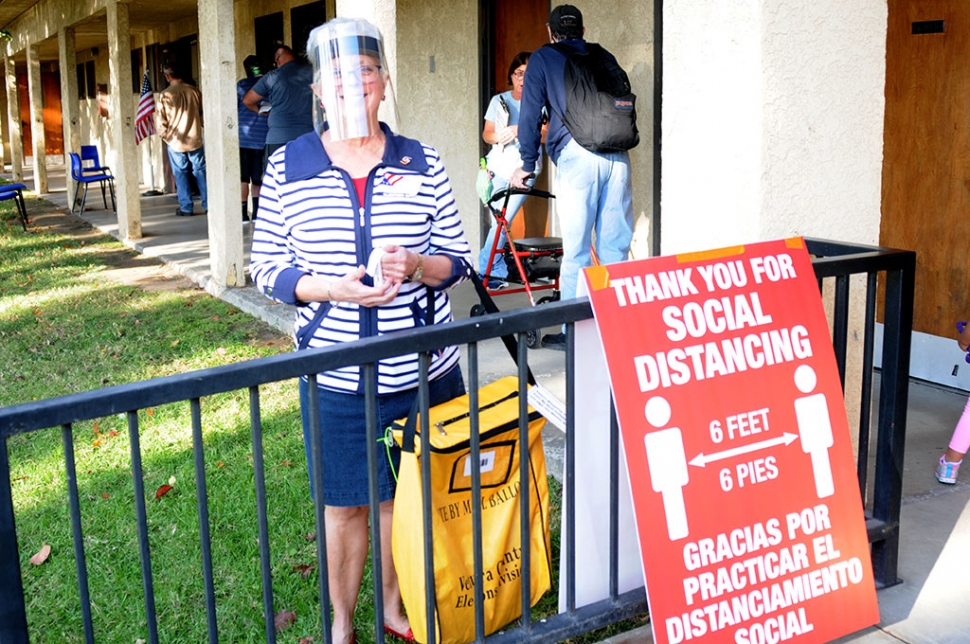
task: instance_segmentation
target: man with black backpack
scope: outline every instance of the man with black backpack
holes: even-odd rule
[[[540,154],[540,132],[543,108],[548,108],[549,122],[546,138],[546,150],[557,167],[556,205],[563,242],[563,257],[560,273],[561,299],[575,298],[580,268],[592,265],[591,250],[594,230],[596,255],[601,263],[614,263],[628,259],[633,232],[632,186],[628,151],[639,141],[636,125],[635,97],[631,92],[628,78],[613,55],[598,45],[586,42],[582,13],[573,5],[559,5],[552,10],[547,26],[550,42],[532,54],[527,70],[521,102],[518,134],[523,165],[513,175],[510,182],[513,187],[525,188],[525,181],[534,170]],[[541,343],[544,348],[565,350],[564,333],[544,335]]]

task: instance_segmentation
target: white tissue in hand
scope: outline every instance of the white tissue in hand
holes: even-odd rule
[[[384,250],[380,248],[376,248],[371,252],[366,269],[366,273],[372,277],[374,287],[379,287],[383,285],[384,281],[382,264],[382,260],[385,254]]]

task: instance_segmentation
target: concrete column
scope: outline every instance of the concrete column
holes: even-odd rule
[[[201,88],[205,108],[205,145],[208,192],[208,223],[212,280],[206,285],[207,291],[217,294],[226,288],[245,286],[245,271],[241,222],[241,185],[239,179],[239,147],[235,73],[236,67],[233,0],[200,0],[198,7],[199,19],[199,42],[201,62]]]
[[[662,188],[663,222],[662,251],[667,254],[739,244],[794,235],[806,235],[872,244],[878,242],[880,218],[887,9],[885,0],[859,0],[849,3],[827,0],[732,0],[719,2],[665,2],[664,11],[663,182]]]
[[[20,114],[19,99],[15,63],[8,53],[4,66],[5,70],[7,102],[7,114],[9,126],[11,154],[10,158],[12,178],[15,183],[23,183],[23,158],[22,123]]]
[[[108,163],[116,180],[119,234],[122,239],[137,239],[142,237],[142,227],[137,166],[138,161],[134,133],[136,103],[131,90],[131,72],[129,14],[129,4],[111,0],[106,1],[109,56],[109,111],[108,120],[114,145],[113,156]]]
[[[0,169],[10,162],[11,158],[10,143],[10,129],[8,119],[0,117],[0,147],[0,154],[2,154],[2,159],[0,159]],[[0,92],[0,115],[7,114],[7,99],[6,92]]]
[[[60,75],[60,85],[63,129],[64,159],[67,193],[69,199],[75,192],[75,182],[71,179],[69,152],[80,153],[79,103],[77,75],[71,71],[76,69],[75,28],[69,27],[60,29],[58,36],[59,58],[59,66],[62,71]]]
[[[43,89],[41,78],[39,51],[39,44],[26,47],[27,61],[28,91],[31,119],[30,124],[32,140],[34,191],[39,194],[48,193],[48,186],[46,162],[46,141],[43,116]]]

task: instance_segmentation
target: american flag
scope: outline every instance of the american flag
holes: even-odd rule
[[[143,80],[137,111],[135,129],[135,134],[136,146],[146,137],[156,133],[155,118],[154,119],[155,107],[155,102],[148,76],[148,72],[146,70]]]

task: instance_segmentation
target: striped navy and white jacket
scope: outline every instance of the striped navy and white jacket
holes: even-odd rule
[[[465,238],[450,183],[436,149],[393,133],[382,123],[386,139],[383,161],[369,173],[363,205],[359,201],[349,174],[331,163],[317,134],[311,132],[292,141],[269,158],[260,196],[260,206],[251,251],[251,274],[258,288],[272,299],[298,306],[294,328],[297,347],[322,347],[425,325],[428,288],[419,282],[403,284],[397,297],[384,306],[369,308],[347,303],[301,302],[295,298],[295,285],[306,273],[336,279],[367,263],[371,250],[395,243],[417,253],[449,255],[453,264],[453,276],[434,290],[434,323],[439,324],[452,320],[450,300],[444,291],[471,276],[472,252]],[[383,360],[378,364],[378,394],[416,388],[419,379],[416,353]],[[319,374],[318,384],[332,390],[362,393],[361,369],[356,366]],[[449,347],[434,355],[429,372],[432,381],[458,364],[458,347]]]

